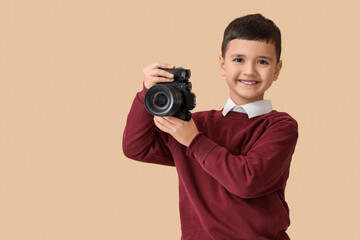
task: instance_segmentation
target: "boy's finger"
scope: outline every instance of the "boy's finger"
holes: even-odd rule
[[[165,126],[167,126],[167,128],[170,128],[174,126],[175,125],[173,121],[171,120],[175,117],[167,116],[154,116],[154,119],[160,123]]]
[[[155,83],[164,82],[171,82],[174,80],[169,78],[163,77],[155,77],[157,76],[153,77],[153,79]]]
[[[161,117],[169,123],[173,125],[177,125],[182,123],[184,121],[180,119],[172,116],[163,116],[165,117]]]
[[[171,130],[171,128],[169,128],[169,123],[163,119],[164,118],[158,116],[154,116],[153,120],[154,120],[156,126],[161,130],[165,132],[168,132],[168,134]]]
[[[152,64],[147,66],[143,69],[143,73],[146,74],[154,70],[155,69],[163,68],[167,68],[171,69],[176,67],[172,64],[169,64],[160,62],[156,62]]]
[[[152,66],[151,64],[152,68],[166,68],[171,69],[175,68],[175,65],[161,62],[155,62]]]
[[[170,79],[174,77],[174,75],[164,70],[160,69],[154,69],[151,73],[151,75],[156,76],[160,76],[168,78],[170,78]]]

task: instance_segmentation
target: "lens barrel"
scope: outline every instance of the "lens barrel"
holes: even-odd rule
[[[170,116],[175,114],[181,107],[183,101],[183,97],[180,91],[174,87],[170,85],[164,84],[157,84],[148,89],[145,96],[145,105],[147,109],[152,115],[159,116]]]

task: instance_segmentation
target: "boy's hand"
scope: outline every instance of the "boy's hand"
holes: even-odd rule
[[[144,84],[147,89],[160,82],[172,82],[174,75],[170,73],[159,68],[162,68],[171,69],[175,68],[175,65],[165,63],[157,62],[148,66],[143,69],[144,77]]]
[[[162,117],[156,116],[154,116],[154,121],[156,126],[161,130],[173,136],[178,142],[187,147],[188,147],[191,142],[194,138],[199,132],[193,120],[191,118],[191,120],[187,122],[177,118],[169,116]]]

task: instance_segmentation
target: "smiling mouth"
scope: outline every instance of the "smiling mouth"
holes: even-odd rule
[[[255,85],[259,83],[259,81],[251,80],[240,80],[242,79],[238,80],[239,82],[245,85]]]

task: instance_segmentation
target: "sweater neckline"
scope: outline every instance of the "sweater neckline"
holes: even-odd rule
[[[241,119],[245,119],[252,120],[250,119],[249,119],[247,114],[239,112],[231,111],[225,116],[224,117],[222,113],[223,109],[217,111],[217,117],[222,118],[230,118],[234,119],[235,118]],[[276,110],[272,110],[271,112],[261,115],[257,117],[251,118],[254,119],[255,119],[259,117],[268,115],[273,113],[277,111]]]

